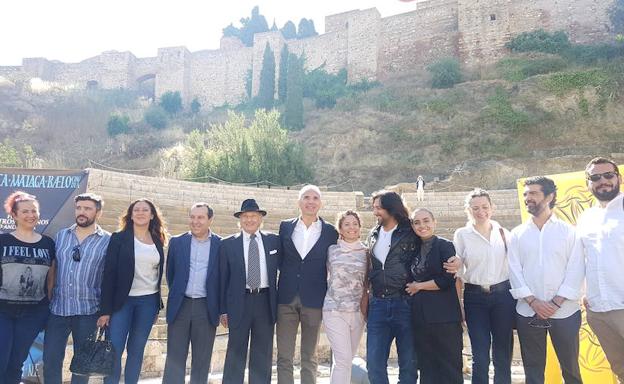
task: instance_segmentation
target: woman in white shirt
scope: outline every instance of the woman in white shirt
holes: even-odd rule
[[[509,270],[507,254],[507,243],[510,233],[491,218],[494,210],[489,193],[482,189],[475,189],[466,196],[465,206],[469,222],[455,232],[454,243],[457,255],[463,262],[458,274],[464,284],[464,299],[463,303],[473,356],[472,377],[472,384],[489,383],[490,346],[492,348],[492,355],[495,374],[494,375],[494,384],[507,384],[511,382],[511,364],[513,344],[513,330],[516,300],[510,294]]]
[[[164,262],[163,247],[166,241],[166,231],[160,212],[150,200],[142,198],[132,202],[120,220],[120,230],[112,234],[107,250],[103,278],[100,308],[101,316],[98,320],[98,327],[110,326],[110,338],[116,353],[113,374],[104,379],[104,384],[118,384],[121,376],[121,356],[124,350],[128,350],[124,374],[124,383],[129,384],[137,383],[140,375],[144,351],[151,329],[162,306],[161,293],[160,289]]]

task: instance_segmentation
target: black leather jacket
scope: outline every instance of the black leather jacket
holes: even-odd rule
[[[410,271],[410,266],[414,257],[420,245],[420,240],[413,231],[410,225],[399,225],[392,234],[390,250],[386,259],[384,265],[375,257],[374,251],[374,247],[379,235],[380,227],[379,225],[372,230],[369,239],[369,249],[371,257],[371,268],[369,272],[369,278],[372,288],[372,294],[376,297],[387,298],[400,297],[406,295],[405,289],[408,282],[412,281],[412,277]]]

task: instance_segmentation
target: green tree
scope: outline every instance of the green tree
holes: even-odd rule
[[[255,34],[270,31],[266,20],[264,16],[260,14],[258,5],[252,8],[251,17],[239,19],[242,27],[238,28],[231,24],[223,29],[223,36],[237,37],[247,46],[253,46],[253,38]]]
[[[285,39],[293,39],[297,38],[297,30],[295,25],[292,21],[288,20],[284,25],[280,31]]]
[[[427,69],[432,74],[431,88],[451,88],[456,84],[462,81],[460,66],[458,60],[454,58],[444,58],[432,64]]]
[[[620,36],[624,35],[624,0],[617,0],[613,5],[610,11],[610,16],[615,32]]]
[[[299,130],[304,127],[303,114],[303,86],[304,68],[303,70],[304,59],[291,54],[288,60],[287,83],[286,101],[284,115],[284,125],[291,130]]]
[[[230,113],[225,124],[215,126],[208,132],[193,131],[187,138],[184,148],[183,162],[186,176],[195,178],[209,176],[232,182],[248,182],[267,181],[278,184],[287,185],[310,181],[313,173],[305,161],[302,146],[289,139],[287,132],[279,123],[279,113],[274,110],[269,111],[257,110],[253,120],[247,123],[243,114]]]
[[[190,109],[192,114],[194,115],[198,114],[201,108],[201,104],[196,96],[192,101],[190,105]]]
[[[36,156],[35,152],[30,145],[24,145],[20,148],[19,146],[12,143],[9,139],[6,139],[2,142],[0,142],[0,166],[5,167],[32,167]]]
[[[179,91],[168,91],[163,94],[160,98],[159,105],[170,115],[174,115],[182,110],[182,99]]]
[[[108,135],[112,137],[120,134],[124,134],[130,132],[130,125],[129,127],[130,120],[127,115],[111,114],[109,117],[107,124],[107,129]]]
[[[274,106],[275,86],[275,58],[272,50],[268,43],[267,43],[265,47],[263,58],[263,63],[260,75],[260,83],[257,98],[257,105],[259,108],[270,109]]]
[[[297,38],[300,39],[306,38],[319,35],[316,31],[313,20],[311,19],[302,18],[299,23],[298,27]]]
[[[250,69],[246,72],[245,79],[245,88],[247,100],[250,100],[252,96],[252,91],[253,75],[253,71],[254,70]]]
[[[284,103],[286,99],[287,87],[288,59],[289,55],[288,47],[285,43],[280,53],[280,61],[278,81],[278,99],[280,103]]]
[[[146,110],[144,114],[144,119],[146,123],[153,127],[157,129],[165,129],[168,123],[167,114],[165,110],[161,106],[153,105]]]

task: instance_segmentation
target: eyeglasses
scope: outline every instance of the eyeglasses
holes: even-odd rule
[[[72,259],[77,262],[80,262],[81,258],[80,249],[80,245],[77,245],[73,247],[72,252]]]
[[[604,179],[609,180],[619,175],[616,173],[611,171],[609,172],[604,172],[606,173],[587,175],[587,179],[593,182],[597,182],[598,181],[602,178],[606,178]]]
[[[536,315],[529,321],[528,325],[534,328],[547,329],[551,327],[551,323],[546,319],[541,319]]]

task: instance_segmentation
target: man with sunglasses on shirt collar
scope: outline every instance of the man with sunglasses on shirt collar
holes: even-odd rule
[[[96,330],[100,300],[100,291],[106,250],[110,239],[110,233],[103,230],[96,222],[101,217],[103,202],[101,196],[90,193],[85,193],[75,196],[75,224],[58,232],[55,239],[56,249],[56,278],[50,305],[51,313],[47,325],[44,344],[44,379],[46,383],[59,384],[63,382],[62,371],[64,357],[69,334],[72,334],[74,350]],[[88,383],[88,376],[72,375],[71,383]]]
[[[580,301],[582,284],[584,277],[584,260],[572,252],[575,242],[575,231],[571,225],[557,218],[553,210],[556,202],[557,189],[554,181],[546,177],[540,176],[526,179],[524,183],[524,204],[532,217],[511,231],[508,252],[511,288],[510,292],[517,301],[517,328],[526,380],[526,384],[543,384],[546,361],[546,335],[549,334],[560,364],[562,375],[566,384],[581,384],[582,380],[578,361],[579,351],[579,331],[581,323]]]
[[[583,212],[577,224],[577,240],[574,251],[580,253],[580,257],[586,262],[586,297],[587,321],[598,338],[613,371],[618,377],[620,382],[624,383],[624,280],[621,273],[621,267],[624,263],[624,194],[620,192],[622,178],[616,163],[610,159],[598,157],[591,160],[586,167],[585,172],[587,187],[597,201],[592,207]]]

